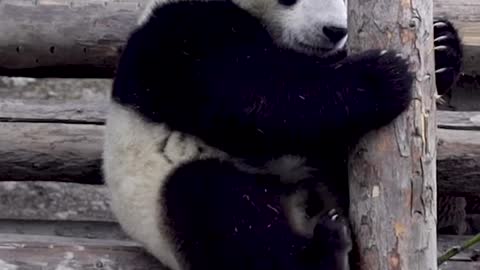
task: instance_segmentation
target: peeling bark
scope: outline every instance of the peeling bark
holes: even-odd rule
[[[353,1],[349,0],[349,47],[352,53],[372,48],[395,49],[410,60],[416,79],[413,86],[414,98],[409,110],[388,126],[366,135],[352,153],[349,166],[351,202],[351,220],[357,246],[359,269],[367,270],[413,270],[437,270],[436,260],[436,121],[434,74],[433,43],[433,16],[431,0],[385,0]]]

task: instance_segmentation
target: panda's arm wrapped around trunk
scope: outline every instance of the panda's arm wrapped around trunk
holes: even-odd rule
[[[165,123],[173,129],[195,135],[208,143],[237,156],[262,153],[275,154],[315,152],[315,145],[329,144],[331,139],[344,142],[342,136],[356,137],[364,132],[388,123],[408,107],[411,96],[412,75],[408,72],[408,64],[393,52],[371,51],[348,57],[339,62],[332,63],[326,58],[309,55],[278,46],[273,34],[258,19],[229,1],[195,2],[167,4],[153,12],[152,18],[134,33],[125,49],[114,87],[113,97],[118,102],[138,110],[151,121]]]

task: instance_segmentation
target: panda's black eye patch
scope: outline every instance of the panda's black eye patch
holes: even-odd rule
[[[278,1],[281,5],[290,6],[294,5],[297,1],[298,0],[278,0]]]

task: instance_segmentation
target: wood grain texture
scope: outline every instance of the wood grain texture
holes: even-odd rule
[[[22,100],[0,100],[0,122],[15,122],[44,123],[68,123],[83,124],[104,125],[106,113],[107,108],[105,103],[68,102],[70,101],[63,102],[47,103],[34,102]]]
[[[440,129],[437,131],[439,136],[438,159],[437,163],[438,171],[438,189],[445,193],[446,192],[452,195],[468,195],[466,194],[476,195],[480,194],[480,133],[477,131],[465,131]]]
[[[110,204],[106,187],[71,183],[61,183],[30,181],[24,182],[6,181],[0,183],[0,220],[31,220],[54,221],[78,221],[101,222],[117,222],[110,210]]]
[[[102,182],[101,173],[101,158],[103,138],[103,126],[93,125],[74,124],[30,123],[12,123],[0,122],[0,175],[3,180],[28,180],[51,181],[67,181],[97,184]]]
[[[372,48],[395,49],[408,58],[417,79],[413,84],[414,99],[409,110],[385,128],[372,132],[363,138],[351,156],[349,168],[350,182],[350,215],[358,251],[359,270],[410,270],[414,269],[431,270],[437,269],[436,256],[436,216],[437,212],[436,167],[436,115],[434,79],[430,75],[434,73],[433,45],[433,5],[431,0],[407,1],[393,0],[349,1],[349,49],[354,52]]]
[[[94,270],[102,269],[115,270],[143,270],[164,269],[155,258],[147,254],[141,246],[135,242],[124,240],[111,240],[76,238],[36,235],[0,234],[0,269],[5,270]],[[480,263],[472,260],[474,251],[466,251],[456,256],[450,261],[441,267],[442,270],[473,270],[479,269]],[[439,253],[465,240],[465,237],[447,236],[439,236]]]
[[[0,5],[0,74],[12,76],[52,77],[113,77],[119,54],[129,34],[134,28],[137,18],[147,0],[105,0],[101,1],[91,0],[1,0]],[[455,23],[460,27],[467,45],[480,46],[480,4],[475,0],[435,0],[435,15],[444,15],[454,19]],[[473,66],[478,68],[478,63]]]
[[[74,221],[61,219],[57,220],[43,220],[33,219],[36,217],[31,217],[31,219],[7,219],[9,220],[0,219],[0,234],[14,234],[33,235],[54,236],[79,238],[113,240],[130,240],[117,222],[91,221]]]
[[[437,127],[445,129],[464,130],[480,130],[480,112],[472,111],[467,112],[443,111],[438,111],[438,122]]]
[[[6,99],[0,101],[0,174],[3,181],[8,180],[26,181],[30,180],[76,182],[94,184],[103,184],[100,167],[101,155],[103,140],[103,134],[107,101],[95,102],[53,100],[14,100]],[[480,168],[480,132],[477,118],[480,112],[449,112],[439,111],[438,125],[442,127],[438,132],[438,186],[442,192],[449,192],[453,194],[475,194],[480,192],[479,172]]]
[[[126,39],[136,22],[136,17],[145,1],[126,1],[106,0],[102,1],[88,0],[73,1],[69,0],[2,0],[0,4],[0,67],[7,69],[53,67],[59,72],[69,73],[69,71],[90,77],[91,71],[97,69],[100,74],[111,76],[116,64],[118,56]]]
[[[107,269],[110,270],[151,270],[156,269],[161,270],[166,269],[161,266],[157,260],[147,254],[138,244],[128,241],[73,238],[46,236],[28,235],[0,234],[0,269],[5,270],[89,270]]]

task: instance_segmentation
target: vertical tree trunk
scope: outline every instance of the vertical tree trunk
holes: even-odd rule
[[[435,97],[433,43],[433,23],[432,0],[349,0],[349,48],[352,53],[371,48],[395,49],[410,60],[416,79],[413,86],[414,98],[409,110],[388,126],[365,136],[351,155],[349,163],[351,203],[351,216],[354,236],[356,240],[359,265],[361,270],[436,270],[436,154]]]

